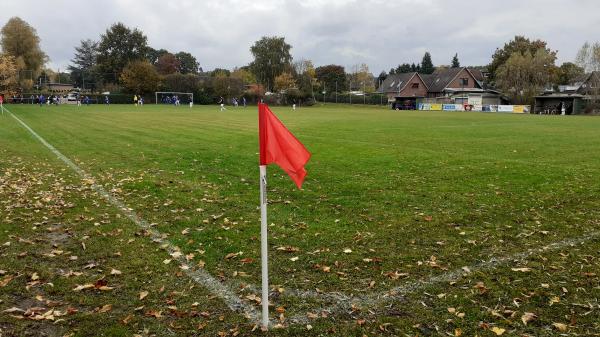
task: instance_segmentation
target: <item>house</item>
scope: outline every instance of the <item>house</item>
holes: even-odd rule
[[[68,92],[72,90],[73,90],[74,86],[73,84],[67,83],[53,83],[49,82],[51,83],[46,83],[46,89],[52,92],[62,93],[63,92]]]
[[[421,74],[414,72],[408,73],[390,74],[380,86],[377,92],[385,94],[389,102],[395,104],[394,108],[399,104],[398,108],[409,109],[416,109],[417,103],[427,96],[428,91],[427,86],[424,81]]]
[[[559,85],[558,88],[560,93],[575,93],[583,95],[591,95],[596,93],[600,91],[600,72],[598,71],[593,71],[593,72],[580,76],[576,78],[570,83],[566,85]]]
[[[485,76],[480,70],[472,70],[466,67],[456,68],[438,69],[431,74],[405,73],[389,75],[377,91],[386,95],[389,103],[394,103],[394,108],[399,104],[401,108],[409,109],[416,107],[418,103],[445,103],[479,105],[497,105],[504,104],[507,100],[500,92],[486,88],[484,84]]]
[[[500,92],[495,90],[486,88],[484,84],[485,77],[481,71],[464,67],[460,68],[439,69],[428,75],[422,75],[428,87],[428,94],[425,103],[447,103],[477,105],[497,105],[504,104],[507,100]]]
[[[594,103],[600,97],[600,72],[594,71],[580,76],[567,85],[558,85],[558,92],[551,90],[545,92],[541,95],[535,97],[534,113],[543,114],[562,114],[564,108],[564,113],[568,115],[573,114],[580,114],[587,110],[593,109]]]

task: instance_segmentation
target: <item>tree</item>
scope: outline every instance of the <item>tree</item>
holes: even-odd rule
[[[183,74],[197,74],[200,67],[198,62],[192,54],[182,51],[175,54],[175,56],[179,63],[179,72]]]
[[[91,82],[95,82],[98,48],[98,43],[90,39],[80,41],[80,46],[75,47],[75,53],[74,57],[71,61],[72,64],[68,66],[68,69],[71,73],[71,81],[75,82],[75,84],[81,87],[84,87],[85,81]]]
[[[576,63],[586,71],[591,73],[589,79],[589,85],[585,90],[591,95],[591,104],[587,109],[599,109],[600,107],[600,43],[596,42],[591,44],[587,41],[579,51],[576,58]]]
[[[160,57],[164,54],[166,54],[170,52],[164,49],[158,49],[158,50],[151,47],[147,47],[147,53],[146,57],[149,62],[155,66],[157,62]]]
[[[496,49],[496,50],[492,57],[492,61],[488,68],[490,80],[495,80],[497,69],[511,57],[513,53],[518,52],[524,55],[525,52],[529,51],[531,55],[535,54],[539,48],[545,49],[547,53],[556,59],[556,52],[549,49],[546,42],[539,39],[532,41],[522,36],[515,36],[515,38],[504,45],[503,49]]]
[[[460,64],[457,53],[455,53],[454,57],[452,59],[451,64],[451,68],[459,68],[460,66]]]
[[[348,89],[346,74],[345,70],[343,66],[336,65],[328,65],[315,68],[315,74],[318,82],[321,84],[322,88],[332,92],[336,90],[339,91],[344,91]]]
[[[382,71],[377,78],[377,88],[379,88],[381,84],[382,83],[383,83],[388,76],[388,74],[384,71]]]
[[[175,73],[164,76],[163,81],[163,85],[162,89],[166,91],[185,92],[190,92],[195,93],[198,91],[200,84],[200,80],[198,75],[192,74],[188,74]]]
[[[113,81],[120,76],[126,65],[135,61],[144,60],[148,57],[147,37],[138,29],[131,29],[120,23],[115,23],[101,37],[98,49],[97,65],[99,74],[107,81]],[[141,63],[134,63],[138,65]]]
[[[10,95],[16,92],[18,87],[18,71],[16,62],[14,56],[5,54],[0,54],[0,93],[6,95]]]
[[[351,83],[353,87],[366,92],[370,92],[374,91],[374,77],[369,70],[368,65],[364,63],[361,64],[353,65],[351,74],[348,76]]]
[[[142,94],[157,91],[160,83],[160,78],[154,66],[148,60],[136,60],[129,63],[122,71],[120,79],[126,89],[134,93]]]
[[[297,85],[299,90],[297,98],[306,97],[314,97],[314,87],[316,84],[316,71],[312,61],[305,59],[301,59],[293,63],[293,69],[295,76]]]
[[[244,84],[252,84],[256,83],[256,78],[253,73],[248,70],[247,68],[244,67],[240,68],[235,68],[233,72],[229,75],[233,78],[237,78],[241,80]]]
[[[433,73],[435,69],[432,60],[431,55],[429,52],[425,52],[421,62],[420,72],[421,72],[425,74],[429,74]]]
[[[165,53],[160,56],[157,61],[155,65],[157,70],[159,74],[164,75],[172,74],[178,72],[180,67],[180,63],[178,59],[173,54],[169,53]]]
[[[410,72],[421,72],[421,65],[419,64],[412,63],[410,67],[411,68]]]
[[[600,71],[600,43],[596,42],[591,44],[586,41],[577,54],[576,59],[576,64],[582,68],[583,68],[585,72]]]
[[[404,63],[400,65],[396,68],[396,73],[398,74],[403,73],[407,73],[415,71],[411,68],[411,65],[407,63]]]
[[[292,88],[296,88],[296,83],[291,73],[285,72],[277,76],[274,80],[274,89],[280,92],[285,91]]]
[[[259,40],[249,49],[254,56],[254,60],[250,65],[252,71],[255,75],[259,83],[264,85],[269,90],[273,88],[275,77],[279,75],[290,68],[292,59],[290,52],[291,46],[285,42],[284,37],[263,37]]]
[[[566,85],[571,83],[578,78],[584,75],[584,69],[576,64],[569,62],[565,62],[558,68],[558,79],[557,83],[562,85]]]
[[[228,99],[234,97],[239,97],[243,91],[244,87],[242,81],[237,78],[228,77],[221,73],[216,76],[212,79],[213,89],[216,96],[224,97]]]
[[[496,82],[499,88],[510,95],[514,102],[524,104],[529,104],[533,103],[533,98],[545,87],[553,81],[553,74],[556,72],[554,63],[555,61],[555,56],[544,48],[540,48],[533,54],[529,51],[522,53],[518,51],[514,52],[497,70]]]
[[[216,77],[221,76],[228,77],[231,75],[231,71],[227,69],[220,68],[216,68],[211,72],[210,73],[211,77]]]
[[[42,51],[39,44],[40,40],[35,29],[19,17],[13,17],[0,29],[0,45],[4,54],[14,57],[14,63],[17,67],[17,71],[26,70],[32,72],[31,78],[37,76],[48,59],[47,55]]]

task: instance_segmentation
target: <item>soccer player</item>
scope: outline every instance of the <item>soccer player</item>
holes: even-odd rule
[[[4,96],[0,94],[0,109],[2,112],[3,115],[4,113],[3,104]]]
[[[134,104],[137,108],[138,103],[138,99],[137,95],[134,95],[133,98]]]
[[[108,105],[110,104],[109,98],[106,94],[105,96],[105,104]]]

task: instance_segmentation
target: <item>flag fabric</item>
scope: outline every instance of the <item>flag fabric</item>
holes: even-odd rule
[[[267,105],[263,103],[259,103],[259,136],[260,158],[260,165],[266,165],[274,163],[281,167],[290,177],[295,183],[300,189],[307,173],[304,167],[310,158],[311,154],[304,146],[285,126],[272,112]]]

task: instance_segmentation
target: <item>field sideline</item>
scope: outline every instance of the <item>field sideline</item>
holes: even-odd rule
[[[270,272],[273,295],[273,324],[283,326],[269,335],[499,335],[600,334],[600,118],[456,112],[395,111],[371,106],[325,105],[291,111],[287,106],[272,109],[313,154],[301,192],[278,167],[269,167]],[[55,106],[8,105],[11,112],[90,176],[83,180],[7,113],[0,117],[0,237],[2,260],[0,283],[0,332],[18,337],[37,328],[49,335],[89,336],[91,331],[108,335],[196,334],[251,335],[257,333],[250,311],[233,311],[221,294],[194,279],[193,272],[207,273],[245,306],[258,308],[260,285],[257,116],[256,107],[233,108],[221,113],[216,106],[181,107],[163,106]],[[96,184],[128,207],[124,212],[98,193]],[[149,226],[138,226],[128,218],[127,211],[144,220]]]

